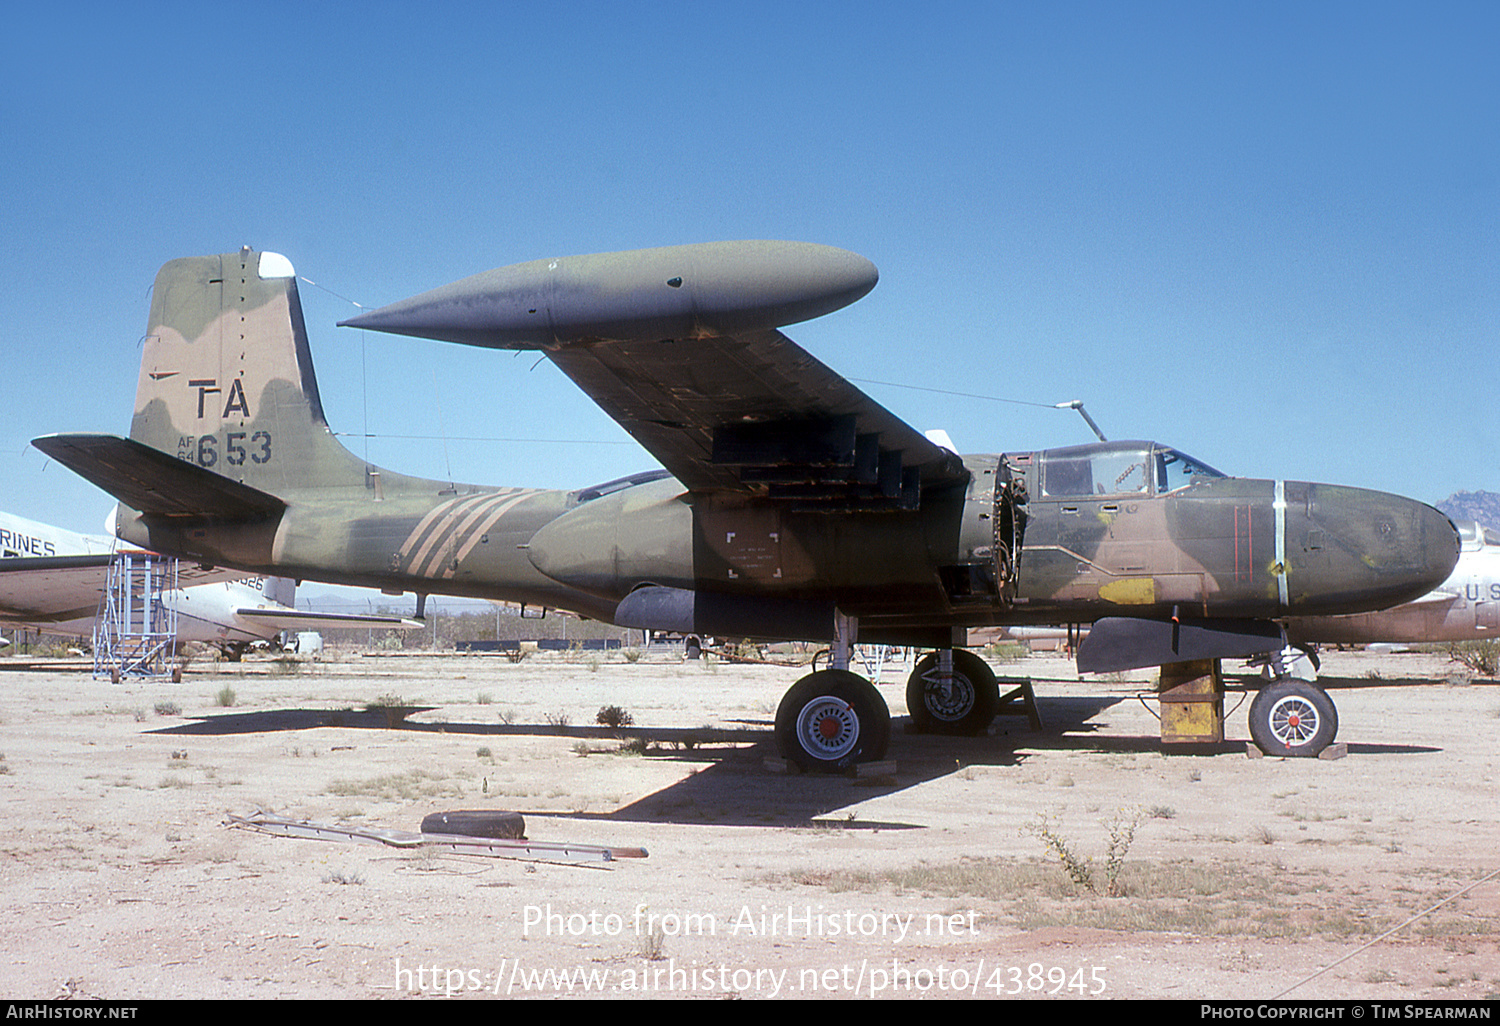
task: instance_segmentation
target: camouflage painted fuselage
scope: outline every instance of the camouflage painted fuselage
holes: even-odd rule
[[[530,544],[531,559],[548,575],[615,602],[644,584],[795,599],[828,599],[860,619],[862,634],[1020,623],[1088,622],[1107,615],[1283,618],[1334,610],[1376,609],[1406,599],[1453,557],[1453,533],[1446,517],[1429,507],[1383,493],[1302,483],[1203,476],[1163,494],[1152,481],[1137,491],[1082,495],[1049,494],[1040,484],[1051,463],[1095,454],[1147,463],[1164,451],[1150,443],[1112,443],[1039,453],[963,458],[972,476],[967,489],[928,499],[921,512],[825,516],[750,505],[691,507],[671,480],[617,494],[610,501],[575,509],[540,531]],[[1024,485],[1029,500],[1017,507],[1021,526],[1012,595],[1003,588],[1005,538],[997,538],[996,523],[1004,520],[993,482],[1007,477]]]

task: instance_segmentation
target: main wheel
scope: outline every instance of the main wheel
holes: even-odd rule
[[[919,732],[952,735],[973,735],[985,730],[995,717],[999,703],[998,685],[994,674],[982,658],[967,650],[955,649],[952,654],[952,674],[945,674],[941,671],[937,654],[932,652],[919,660],[908,680],[907,703],[914,727]]]
[[[869,682],[848,670],[819,670],[802,678],[786,692],[776,713],[775,735],[780,755],[809,772],[838,772],[860,762],[876,761],[885,755],[890,733],[890,713],[878,691]]]
[[[1287,757],[1312,757],[1317,755],[1333,741],[1338,729],[1337,713],[1333,702],[1322,689],[1298,680],[1285,679],[1262,688],[1252,702],[1249,714],[1249,727],[1254,743],[1268,755]]]

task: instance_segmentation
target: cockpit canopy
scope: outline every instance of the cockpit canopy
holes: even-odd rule
[[[1187,487],[1197,480],[1224,477],[1221,472],[1177,450],[1153,442],[1123,441],[1102,443],[1047,450],[1041,453],[1041,493],[1043,497],[1069,497],[1165,494]]]

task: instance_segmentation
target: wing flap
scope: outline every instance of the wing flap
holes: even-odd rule
[[[135,441],[114,435],[49,435],[32,440],[34,446],[127,505],[149,515],[172,517],[212,517],[233,520],[258,519],[276,515],[287,508],[283,500]]]

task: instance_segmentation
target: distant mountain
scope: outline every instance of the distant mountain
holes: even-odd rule
[[[1491,530],[1500,531],[1500,493],[1484,491],[1467,492],[1461,491],[1436,504],[1437,508],[1455,521],[1464,520],[1477,521]]]

